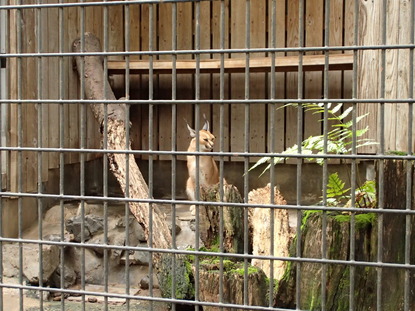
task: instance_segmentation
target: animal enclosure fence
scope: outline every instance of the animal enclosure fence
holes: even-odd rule
[[[1,261],[5,267],[5,245],[18,245],[18,285],[1,278],[0,310],[6,306],[7,290],[17,290],[20,310],[26,309],[24,290],[56,293],[64,310],[66,296],[80,293],[83,309],[88,304],[87,295],[103,296],[106,311],[111,298],[124,299],[124,309],[134,309],[134,302],[148,302],[153,309],[159,301],[179,309],[183,304],[205,309],[214,308],[255,310],[308,309],[346,309],[411,310],[415,304],[412,290],[414,273],[413,238],[413,168],[414,128],[413,124],[414,64],[414,1],[311,0],[125,1],[2,1],[0,5],[1,45],[0,101],[1,157]],[[228,163],[242,164],[238,179],[243,180],[242,202],[226,202],[227,206],[243,210],[241,221],[244,225],[243,253],[224,253],[223,232],[218,232],[216,249],[201,249],[199,228],[203,220],[199,213],[203,206],[225,206],[224,192],[219,194],[219,202],[204,202],[200,192],[196,203],[180,199],[174,177],[169,198],[153,199],[159,178],[153,168],[162,161],[171,163],[167,174],[176,177],[186,157],[189,140],[186,121],[199,130],[205,114],[217,139],[213,155],[218,162],[222,181]],[[113,252],[150,252],[150,288],[148,295],[131,293],[129,258],[125,260],[125,289],[122,293],[112,291],[108,277],[103,279],[104,291],[87,290],[86,254],[93,248],[99,250],[107,275]],[[265,202],[250,202],[249,168],[261,157],[282,158],[294,167],[295,205],[274,199],[278,170],[270,169],[266,178],[270,185]],[[104,238],[88,243],[83,232],[79,241],[65,240],[65,208],[68,201],[79,203],[81,232],[87,227],[86,206],[94,201],[102,204]],[[130,245],[128,228],[122,246],[108,239],[109,206],[120,202],[125,205],[126,224],[131,212],[146,230],[148,246]],[[39,274],[34,284],[25,284],[25,249],[27,245],[39,246],[39,271],[45,270],[42,251],[45,246],[56,246],[59,252],[60,278],[53,286]],[[161,267],[155,262],[164,254],[171,255],[170,269],[174,272],[185,254],[190,258],[188,275],[194,291],[183,296],[178,293],[180,273],[172,272],[169,289],[162,288],[161,297],[154,292],[152,272]],[[177,207],[200,204],[196,214],[193,248],[180,249],[177,245],[175,230],[161,231],[169,221],[174,229]],[[306,207],[303,201],[302,181],[313,178],[305,175],[305,158],[322,159],[322,166],[314,165],[321,180],[321,201]],[[345,120],[354,134],[343,139],[349,141],[350,151],[331,152],[329,134],[335,122],[329,113],[338,106],[338,114],[349,113]],[[360,203],[361,198],[367,199],[357,174],[361,163],[376,163],[376,205]],[[269,262],[264,292],[269,292],[261,303],[252,298],[251,262]],[[65,288],[65,260],[68,248],[81,248],[78,288]],[[43,216],[52,204],[57,202],[60,210],[60,238],[47,240],[42,233]],[[349,175],[348,186],[333,205],[330,180],[332,163],[344,165]],[[284,221],[276,212],[285,212],[297,220],[291,223],[296,239],[287,242],[292,247],[284,256],[276,252]],[[94,57],[100,57],[102,65],[101,98],[88,93],[90,75],[85,64]],[[227,293],[228,260],[241,263],[240,274],[242,297],[232,299]],[[255,226],[269,220],[268,253],[254,253],[252,243]],[[98,195],[86,194],[87,169],[95,158],[102,158],[102,165],[93,173],[104,181]],[[125,143],[119,150],[110,150],[111,118],[120,117]],[[131,182],[133,159],[145,161],[148,168],[147,180]],[[320,135],[322,144],[321,153],[309,156],[302,143],[307,137]],[[212,265],[219,276],[217,291],[206,294],[206,273]],[[110,195],[108,186],[112,173],[117,176],[123,195]],[[38,222],[37,238],[26,238],[24,231],[35,218]],[[158,222],[158,205],[169,205],[169,220]],[[101,50],[86,50],[91,33],[101,41]],[[116,175],[123,169],[114,158],[118,155],[125,155],[126,175]],[[360,133],[378,144],[359,146]],[[253,222],[255,210],[266,211],[270,216]],[[133,191],[139,182],[149,192],[143,197]],[[321,104],[319,113],[312,113],[302,104]],[[283,264],[284,276],[273,274],[276,261]],[[167,247],[153,244],[166,232]],[[297,151],[282,155],[283,151],[295,144]],[[38,304],[42,310],[48,303],[41,295]],[[369,289],[364,291],[360,275],[365,276]],[[73,50],[73,42],[79,38],[79,50]],[[388,288],[396,285],[396,295],[391,295]],[[221,229],[226,221],[221,210]],[[94,110],[95,105],[102,105],[100,113]],[[78,190],[73,192],[71,186],[75,182]],[[360,204],[372,208],[363,211]]]

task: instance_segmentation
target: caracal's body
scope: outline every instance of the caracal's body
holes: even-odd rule
[[[199,157],[199,188],[207,188],[218,183],[219,183],[219,175],[218,168],[212,156],[204,155]],[[189,125],[187,125],[191,137],[193,137],[188,148],[187,152],[194,152],[198,151],[203,152],[209,152],[213,150],[215,137],[209,130],[209,123],[206,121],[203,129],[199,131],[198,139],[199,150],[197,150],[196,134],[195,130],[191,129]],[[196,200],[195,192],[196,188],[196,155],[187,155],[187,166],[189,175],[186,186],[186,192],[189,200],[194,201]],[[192,205],[191,210],[195,207]]]

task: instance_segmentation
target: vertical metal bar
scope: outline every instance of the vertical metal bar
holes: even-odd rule
[[[85,249],[82,245],[85,241],[84,231],[85,229],[85,225],[84,221],[85,215],[85,202],[84,198],[85,192],[85,168],[86,154],[82,152],[80,155],[80,194],[81,200],[80,205],[81,227],[81,272],[80,270],[81,278],[81,289],[85,291]],[[80,148],[82,149],[86,148],[86,127],[87,103],[81,103],[80,120]],[[81,53],[85,51],[85,7],[81,5],[80,10],[80,33],[81,43],[80,41],[81,49]],[[81,100],[85,99],[85,71],[84,58],[82,55],[82,60],[80,68],[80,93],[79,95]],[[85,311],[85,295],[82,295],[82,311]],[[84,3],[84,0],[80,1]]]
[[[153,81],[154,77],[153,70],[153,57],[152,53],[149,57],[149,102],[150,100],[149,109],[149,150],[152,150],[153,146],[153,115],[154,105],[150,103],[153,98]],[[149,4],[149,51],[153,51],[153,43],[154,21],[153,15],[154,13],[154,4]],[[153,252],[150,252],[149,265],[149,296],[152,297],[154,296],[153,289]],[[149,153],[149,198],[152,198],[153,188],[153,172],[152,168],[153,162],[153,155]],[[152,205],[150,202],[149,207],[149,231],[148,244],[149,248],[153,248],[153,235],[152,212]],[[152,311],[154,307],[153,300],[150,303],[150,310]]]
[[[350,285],[349,292],[349,310],[351,311],[355,310],[355,273],[356,269],[354,265],[349,266],[350,272],[349,281]],[[356,234],[355,213],[351,213],[350,222],[350,261],[355,261],[355,255],[356,245],[355,247]],[[356,122],[357,102],[353,102],[352,107],[353,107],[352,116],[352,153],[353,155],[357,154],[356,148],[357,144],[357,135],[356,137],[357,126]],[[356,173],[357,167],[356,160],[353,158],[351,166],[351,201],[354,207],[355,198],[356,184]],[[354,0],[354,21],[353,19],[354,36],[353,40],[356,47],[358,44],[358,38],[359,4],[358,0]],[[357,81],[358,79],[356,66],[353,66],[352,89],[352,98],[357,100],[357,92],[358,88]],[[358,58],[358,50],[353,50],[353,64],[357,64]]]
[[[8,22],[7,18],[8,12],[4,10],[0,10],[0,25],[4,30],[4,32],[0,31],[0,53],[5,53],[10,50],[7,49],[6,42],[8,42],[7,37],[7,28]],[[6,136],[5,132],[7,128],[7,108],[6,104],[0,103],[0,128],[1,134],[0,141],[2,146],[8,146],[6,137],[3,138],[3,135]],[[7,80],[4,78],[7,74],[6,70],[0,69],[0,100],[8,98],[7,91]],[[8,162],[7,160],[7,156],[4,152],[0,152],[0,192],[5,188],[7,189],[7,181],[4,185],[2,181],[2,177],[4,166],[4,160],[7,167]],[[3,242],[0,242],[0,283],[3,284]],[[4,198],[0,197],[0,236],[3,236],[3,199]],[[4,298],[3,293],[3,286],[0,289],[0,311],[3,311]],[[4,6],[5,1],[1,0],[0,4]],[[6,176],[10,176],[9,172],[6,172]],[[7,62],[7,58],[5,61]]]
[[[199,122],[200,118],[200,105],[198,101],[200,98],[200,54],[196,54],[195,57],[196,62],[195,83],[195,116],[196,142],[199,142],[199,134],[200,126]],[[195,6],[195,50],[200,50],[200,3],[196,1]],[[199,256],[195,256],[195,300],[198,301],[200,300],[199,295],[199,287],[200,269]],[[199,246],[200,233],[200,216],[199,211],[200,207],[197,203],[196,208],[196,214],[195,249],[199,251],[200,245]],[[196,200],[200,201],[200,189],[199,160],[199,156],[196,156],[196,189],[195,193],[196,197]],[[200,152],[199,143],[196,143],[197,148],[197,152]],[[196,305],[194,310],[199,311],[199,305]]]
[[[104,5],[103,10],[103,51],[107,53],[109,49],[108,26],[109,28],[108,15],[108,6]],[[108,149],[108,105],[104,103],[104,117],[102,139],[102,145],[103,149]],[[108,154],[104,152],[103,157],[103,196],[108,198]],[[104,249],[103,257],[104,265],[104,291],[107,293],[109,289],[108,287],[109,255],[109,249]],[[104,244],[109,245],[108,234],[108,203],[105,199],[103,203],[104,227]],[[106,83],[108,80],[108,59],[105,55],[103,59],[104,60],[103,64],[104,72],[103,87],[105,99],[107,99],[108,89],[108,83]],[[108,297],[104,295],[104,310],[108,311]],[[127,238],[129,226],[127,217],[125,224],[126,236]],[[129,306],[129,301],[127,298],[126,303],[127,311]],[[126,274],[126,287],[129,283]],[[128,181],[126,181],[126,185],[129,185]],[[126,245],[128,245],[128,241],[126,239]],[[126,174],[128,176],[128,168]],[[129,294],[128,290],[125,294]],[[128,259],[128,253],[127,255],[127,261]]]
[[[245,7],[245,44],[246,51],[245,58],[245,90],[244,99],[247,100],[250,98],[250,67],[249,69],[250,61],[250,56],[249,52],[250,46],[250,12],[251,0],[245,0]],[[249,154],[250,130],[250,104],[247,102],[244,106],[244,114],[245,118],[244,123],[244,152]],[[244,156],[244,202],[248,202],[249,184],[249,157]],[[248,297],[248,262],[247,258],[244,258],[244,282],[243,286],[244,290],[243,301],[245,306],[249,304]],[[244,255],[248,254],[249,250],[248,245],[248,241],[249,237],[247,227],[248,229],[248,208],[244,206]]]
[[[64,53],[64,15],[63,8],[59,7],[58,11],[59,29],[59,39],[58,46],[59,53]],[[64,113],[64,104],[60,103],[59,106],[59,144],[60,148],[64,148],[65,146],[64,128],[65,124]],[[61,55],[59,58],[59,83],[58,87],[59,93],[59,99],[64,99],[65,94],[64,77],[64,60]],[[60,195],[64,195],[64,167],[65,163],[64,158],[64,153],[60,151],[59,156],[59,191]],[[60,221],[61,240],[64,241],[65,231],[64,227],[65,219],[64,202],[61,198],[60,203],[60,209],[61,223]],[[65,265],[64,264],[64,248],[63,245],[60,249],[60,256],[62,260],[60,268],[60,282],[61,288],[64,288]],[[62,292],[61,297],[62,304],[64,304],[64,295]],[[63,0],[60,0],[59,3],[63,3]],[[40,215],[39,220],[43,219]]]
[[[379,163],[379,187],[378,185],[379,192],[378,196],[379,202],[378,209],[384,209],[384,168],[385,160],[380,158]],[[377,262],[380,263],[383,261],[383,220],[384,216],[383,213],[379,213],[378,220],[378,229]],[[381,267],[377,267],[376,300],[377,310],[380,311],[383,309],[382,296],[383,268]],[[384,117],[384,103],[380,103],[380,118],[379,122],[380,142],[379,154],[384,156],[385,148]],[[385,99],[385,70],[384,70],[386,62],[386,48],[381,48],[381,64],[380,68],[384,68],[381,72],[380,87],[380,98]],[[382,0],[381,17],[382,32],[381,37],[381,44],[386,45],[386,26],[387,20],[386,16],[387,8],[387,0]]]
[[[225,4],[224,0],[221,0],[220,7],[220,49],[224,51],[225,45]],[[224,209],[222,204],[219,208],[219,238],[220,252],[224,254]],[[225,122],[224,117],[224,110],[225,106],[222,102],[220,105],[219,135],[220,137],[220,147],[219,145],[220,152],[224,152],[224,126]],[[220,100],[224,100],[225,96],[225,89],[224,54],[223,51],[220,55]],[[220,188],[219,193],[220,197],[220,201],[223,202],[224,198],[224,160],[223,156],[220,156],[219,167],[219,182]],[[224,272],[223,258],[221,255],[219,265],[219,302],[222,303],[224,302],[223,294]],[[223,311],[223,308],[219,309]]]
[[[43,137],[42,132],[43,119],[42,114],[42,104],[37,104],[37,145],[40,149],[42,146],[42,141]],[[41,16],[41,10],[39,7],[36,11],[36,23],[35,27],[38,34],[36,43],[37,45],[37,53],[42,53]],[[36,60],[37,68],[37,98],[40,99],[42,98],[42,58],[38,57]],[[43,200],[40,198],[37,199],[38,211],[38,236],[41,241],[43,234],[43,226],[42,222],[43,218]],[[37,164],[38,176],[37,175],[38,190],[37,188],[38,193],[42,193],[42,153],[41,151],[37,153]],[[43,245],[39,244],[39,271],[44,271],[43,270],[43,259],[42,246]],[[39,299],[39,309],[43,311],[43,292],[40,292]],[[39,279],[39,286],[43,288],[43,277],[41,277],[42,273],[40,272]]]
[[[130,7],[127,3],[124,7],[125,48],[125,51],[130,51]],[[125,118],[124,122],[126,135],[126,141],[125,150],[128,150],[130,147],[130,104],[124,104]],[[130,99],[130,56],[126,54],[125,59],[126,63],[125,82],[125,96],[124,96],[127,100]],[[125,250],[124,253],[126,258],[125,261],[125,270],[126,294],[130,294],[130,271],[129,250]],[[125,224],[126,222],[125,230],[126,228],[125,237],[125,244],[130,247],[130,227],[129,222],[130,216],[129,204],[127,201],[125,204]],[[126,169],[126,180],[125,197],[128,198],[130,197],[130,169],[129,171],[130,163],[130,158],[129,154],[125,154]],[[128,298],[126,301],[126,307],[128,311],[130,308],[130,301]]]
[[[330,7],[330,0],[325,0],[324,25],[324,43],[325,47],[329,47]],[[321,249],[322,259],[327,259],[327,216],[326,211],[323,211],[322,216],[322,245]],[[327,264],[322,264],[322,273],[321,277],[322,281],[321,290],[321,307],[322,311],[326,310],[326,298],[327,268]],[[324,148],[324,154],[328,154],[328,133],[329,129],[328,120],[328,103],[324,107],[323,126]],[[326,206],[327,204],[327,193],[328,171],[328,166],[327,159],[324,159],[323,166],[323,183],[322,187],[323,191],[323,205]],[[324,79],[323,84],[324,99],[328,99],[329,96],[328,91],[328,67],[329,55],[327,49],[325,52]]]
[[[405,264],[410,266],[411,260],[411,248],[412,226],[412,216],[408,213],[405,217]],[[412,209],[412,199],[413,177],[413,165],[412,161],[406,161],[406,210],[408,211]],[[413,115],[414,111],[413,107],[413,103],[408,103],[408,128],[407,155],[413,155]],[[410,269],[405,269],[404,290],[404,310],[409,311],[411,307],[411,288],[410,284],[411,273]],[[408,86],[414,86],[414,48],[409,48],[409,77]],[[415,2],[411,0],[411,17],[410,19],[411,23],[410,44],[414,44],[415,38]],[[408,98],[414,99],[414,92],[413,87],[409,87]]]
[[[171,148],[174,152],[176,150],[177,132],[177,104],[172,104],[171,108],[172,128],[171,126],[172,132]],[[172,50],[175,51],[177,50],[177,3],[173,2],[172,5]],[[177,56],[174,52],[172,55],[172,92],[171,96],[173,101],[176,100],[177,94],[177,73],[176,66]],[[172,175],[171,192],[171,199],[175,201],[176,195],[176,172],[177,156],[174,154],[172,154],[172,164],[171,171]],[[172,204],[171,211],[172,231],[171,229],[172,239],[172,249],[177,249],[176,240],[176,204]],[[177,298],[175,294],[176,294],[176,256],[174,253],[172,259],[172,281],[171,296],[173,299]],[[174,302],[171,309],[174,311],[176,310],[176,305]]]
[[[22,147],[23,132],[22,123],[22,106],[21,102],[19,102],[22,98],[22,58],[17,56],[17,119],[18,117],[17,123],[18,139],[17,143],[18,147]],[[17,9],[16,15],[16,19],[17,47],[17,54],[21,54],[23,52],[22,49],[22,13],[21,9]],[[17,189],[19,193],[23,193],[22,178],[23,180],[22,171],[22,151],[17,151]],[[18,196],[18,238],[21,239],[22,237],[23,216],[22,205],[22,197]],[[19,241],[19,284],[23,286],[23,244]],[[23,294],[23,290],[19,288],[19,306],[22,311],[24,307]],[[21,0],[17,0],[17,4],[21,4]]]
[[[302,158],[297,158],[296,175],[296,205],[301,207],[302,203]],[[297,153],[302,154],[303,126],[303,105],[298,105],[297,118],[297,144],[298,148]],[[302,237],[301,228],[303,214],[301,209],[297,209],[297,226],[296,233],[297,237],[296,248],[296,256],[301,257],[302,252],[301,241]],[[304,47],[304,0],[299,0],[299,48]],[[298,93],[297,95],[298,99],[303,99],[303,85],[304,81],[303,66],[303,52],[299,52],[298,84]],[[301,308],[301,262],[298,262],[296,266],[296,296],[295,298],[297,307]]]
[[[269,136],[270,144],[270,148],[269,152],[272,154],[275,153],[275,118],[276,104],[270,104],[270,138]],[[271,48],[276,48],[276,0],[272,0],[271,7]],[[271,52],[271,61],[270,84],[270,99],[275,99],[276,92],[275,88],[276,84],[275,63],[275,52]],[[275,209],[271,207],[270,212],[270,255],[274,257],[275,248],[274,241],[275,237],[274,233],[275,223]],[[269,291],[269,307],[273,307],[274,285],[274,260],[270,260]],[[271,164],[270,173],[270,204],[275,204],[274,196],[275,196],[274,190],[275,180],[275,167]]]

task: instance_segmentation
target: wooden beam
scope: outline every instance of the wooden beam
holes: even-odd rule
[[[329,70],[353,70],[353,55],[349,54],[334,54],[329,56]],[[275,72],[283,72],[298,71],[299,61],[298,56],[280,56],[276,58]],[[320,71],[324,70],[325,62],[325,55],[303,55],[303,71]],[[271,72],[271,57],[252,57],[249,64],[250,72]],[[235,58],[231,59],[225,59],[224,68],[226,73],[241,73],[245,72],[246,63],[244,58]],[[220,73],[220,59],[200,59],[200,73]],[[190,74],[195,73],[196,67],[196,60],[177,60],[176,65],[177,73],[186,73]],[[168,60],[155,60],[153,63],[153,70],[155,74],[164,74],[172,72],[172,61]],[[138,61],[130,61],[130,74],[148,74],[149,70],[149,62],[144,60]],[[108,66],[109,74],[124,74],[126,67],[125,61],[108,61]]]

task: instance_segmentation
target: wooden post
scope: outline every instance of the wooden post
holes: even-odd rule
[[[113,150],[131,150],[131,141],[126,141],[126,127],[130,125],[125,124],[125,105],[116,103],[116,99],[108,82],[103,80],[104,76],[102,61],[101,56],[77,56],[75,59],[79,74],[81,75],[80,69],[83,61],[84,69],[85,93],[86,99],[94,100],[101,99],[114,100],[114,104],[108,104],[108,116],[107,120],[108,129],[107,138],[108,149]],[[132,154],[128,155],[129,159],[129,167],[126,166],[126,159],[127,155],[120,153],[109,153],[110,169],[118,181],[123,192],[126,192],[126,178],[127,170],[129,173],[129,194],[131,198],[145,199],[149,199],[148,187],[136,163]],[[166,249],[170,247],[171,243],[171,233],[165,220],[165,216],[156,205],[152,205],[153,213],[153,218],[150,219],[149,214],[150,208],[148,203],[140,202],[131,202],[129,205],[132,213],[135,217],[144,227],[147,238],[148,236],[149,221],[153,222],[154,232],[159,233],[153,235],[153,247],[157,248]],[[84,52],[93,53],[102,51],[99,40],[96,36],[91,33],[85,33],[85,45]],[[101,125],[104,121],[104,104],[98,103],[89,105],[95,117]],[[81,52],[81,40],[77,38],[74,42],[72,47],[74,52]],[[153,258],[156,268],[160,258],[160,254],[154,253]],[[104,82],[106,85],[106,94],[104,94]]]

